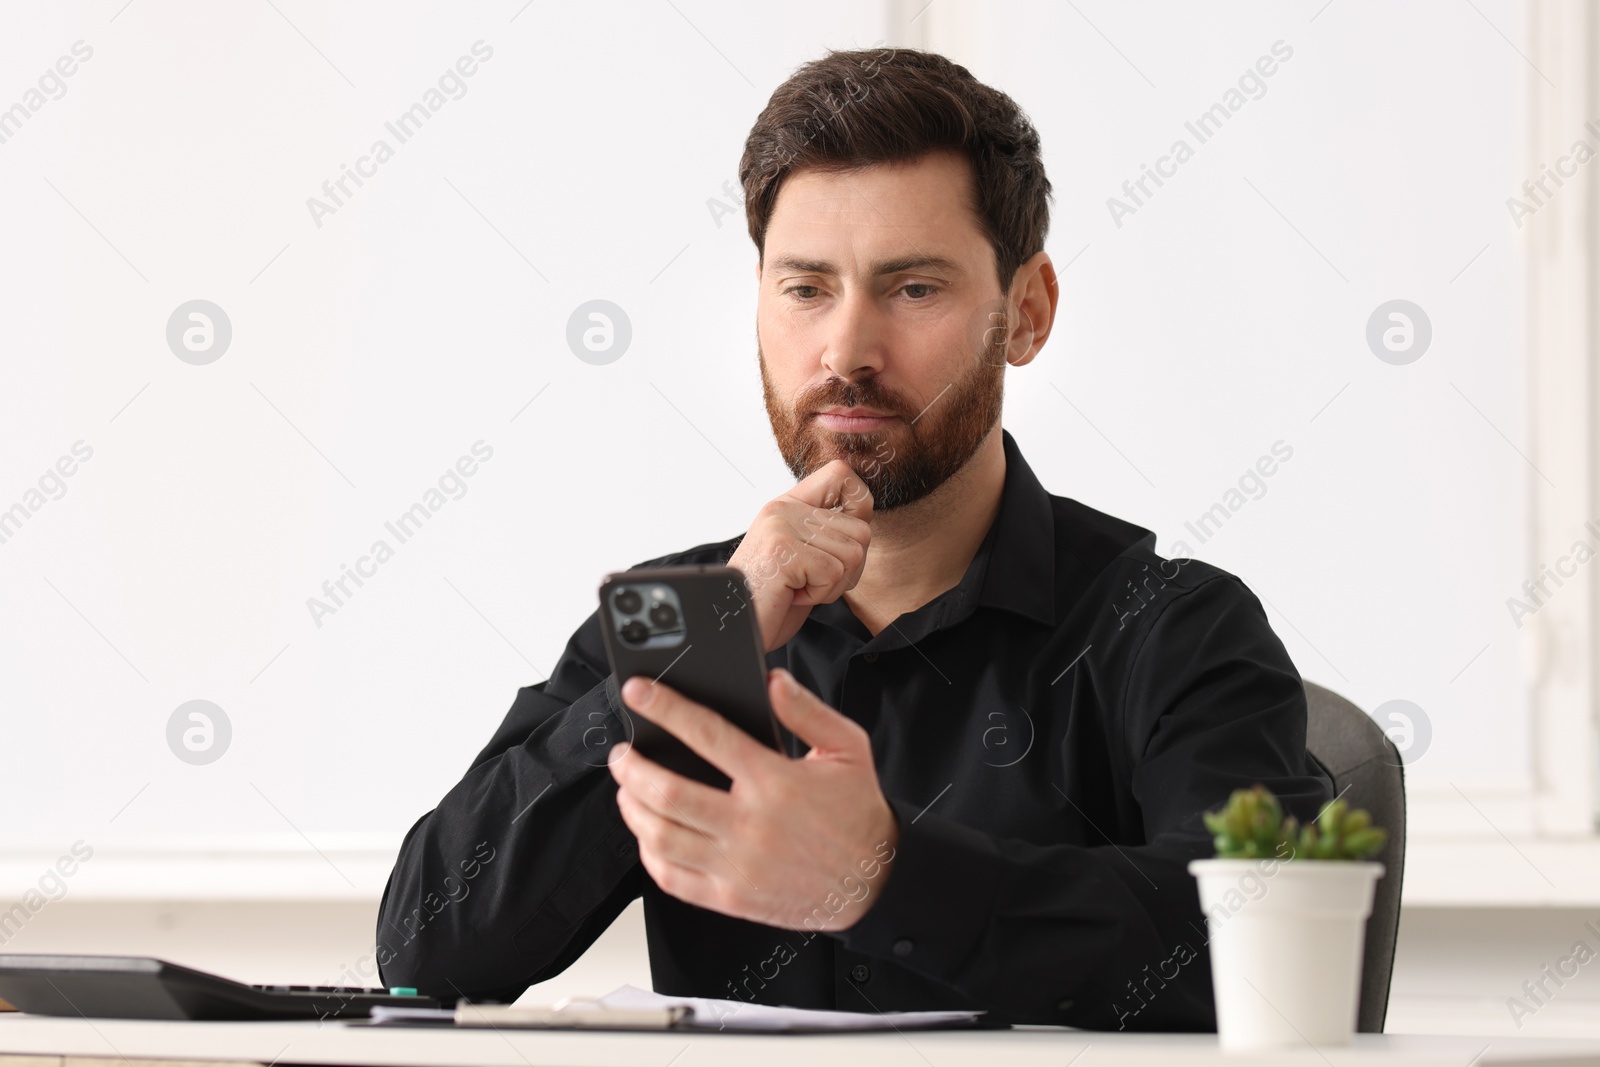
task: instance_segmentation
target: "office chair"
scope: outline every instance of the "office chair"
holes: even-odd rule
[[[1385,847],[1375,858],[1385,865],[1385,875],[1376,883],[1373,911],[1367,920],[1357,1026],[1358,1032],[1381,1033],[1384,1028],[1400,914],[1405,845],[1406,816],[1403,767],[1399,751],[1380,727],[1353,702],[1312,682],[1304,682],[1308,706],[1307,750],[1331,777],[1336,795],[1341,792],[1351,807],[1369,810],[1375,824],[1389,831]]]

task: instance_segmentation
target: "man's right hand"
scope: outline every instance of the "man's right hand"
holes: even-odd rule
[[[863,571],[871,535],[872,496],[865,483],[844,459],[834,459],[761,508],[728,564],[744,572],[755,607],[764,647],[769,652],[787,643],[798,631],[814,605],[831,603],[857,584]]]

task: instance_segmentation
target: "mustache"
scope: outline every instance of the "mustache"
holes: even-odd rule
[[[827,407],[866,407],[889,414],[907,417],[914,413],[899,395],[881,386],[872,378],[853,381],[835,378],[801,397],[795,404],[795,413],[802,420],[808,420]]]

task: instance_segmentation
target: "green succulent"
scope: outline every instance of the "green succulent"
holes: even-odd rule
[[[1301,858],[1324,860],[1366,860],[1381,850],[1387,838],[1385,830],[1371,825],[1370,815],[1364,810],[1351,810],[1346,802],[1338,798],[1324,808],[1316,820],[1301,827],[1293,815],[1285,815],[1277,798],[1266,788],[1260,785],[1235,791],[1221,810],[1203,814],[1204,823],[1212,833],[1218,858],[1269,859]]]

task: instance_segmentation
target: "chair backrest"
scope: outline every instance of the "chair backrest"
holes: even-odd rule
[[[1307,749],[1332,778],[1336,795],[1341,792],[1351,807],[1369,810],[1375,823],[1389,831],[1385,847],[1376,859],[1385,865],[1385,876],[1377,882],[1373,910],[1367,923],[1357,1030],[1379,1034],[1384,1028],[1399,921],[1405,850],[1406,809],[1402,758],[1393,743],[1367,713],[1345,698],[1311,682],[1304,683],[1308,704]]]

